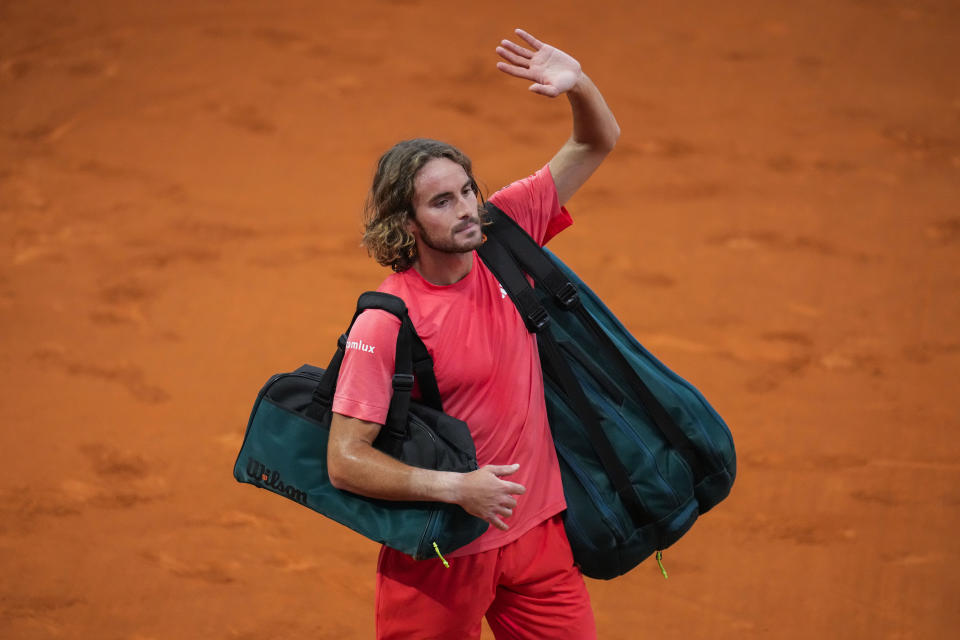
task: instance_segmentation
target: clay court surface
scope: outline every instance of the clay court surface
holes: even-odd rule
[[[541,167],[570,133],[567,101],[544,99],[495,69],[495,44],[520,25],[577,56],[613,107],[623,131],[617,150],[569,205],[577,223],[552,244],[653,352],[700,388],[730,424],[739,450],[739,477],[731,495],[665,554],[666,582],[651,559],[614,582],[588,582],[602,639],[740,638],[953,638],[960,623],[960,139],[960,8],[951,1],[672,2],[493,2],[467,8],[444,2],[30,2],[0,1],[0,566],[0,638],[152,639],[372,638],[376,545],[301,507],[233,480],[232,467],[255,395],[269,375],[308,363],[325,365],[361,291],[375,288],[386,273],[359,248],[359,213],[377,156],[397,139],[430,135],[466,149],[488,193]]]

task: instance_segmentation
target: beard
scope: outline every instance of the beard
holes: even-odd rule
[[[420,240],[429,248],[439,252],[455,254],[467,253],[476,249],[483,243],[484,238],[481,228],[480,216],[476,216],[455,225],[448,236],[432,235],[414,218],[414,224],[418,227]],[[473,238],[458,239],[456,234],[468,228],[472,224],[476,225],[477,237]]]

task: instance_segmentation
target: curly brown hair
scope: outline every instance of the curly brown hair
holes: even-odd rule
[[[480,197],[480,191],[474,178],[470,159],[458,149],[449,144],[431,139],[418,138],[399,142],[381,156],[364,209],[364,231],[362,242],[368,252],[379,264],[390,267],[397,272],[405,271],[413,265],[418,256],[415,236],[407,229],[407,223],[414,215],[413,201],[415,176],[431,159],[446,158],[460,165],[469,177],[474,192]]]

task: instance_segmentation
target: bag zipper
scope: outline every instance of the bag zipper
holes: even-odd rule
[[[439,507],[432,510],[418,542],[416,560],[423,560],[432,557],[432,545],[429,543],[435,543],[436,531],[438,527],[439,515]]]
[[[558,453],[573,472],[600,513],[604,521],[621,543],[626,539],[625,528],[617,515],[600,497],[600,491],[589,477],[587,473],[574,462],[575,458],[570,450],[563,445],[555,441],[555,447]]]

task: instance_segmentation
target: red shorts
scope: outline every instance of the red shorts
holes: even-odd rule
[[[579,570],[574,564],[561,516],[557,515],[534,528],[515,541],[503,547],[450,560],[450,568],[445,568],[440,559],[416,561],[405,554],[386,547],[381,549],[378,565],[376,611],[377,639],[479,639],[481,634],[481,620],[484,614],[497,639],[596,639],[596,630],[588,593]]]

